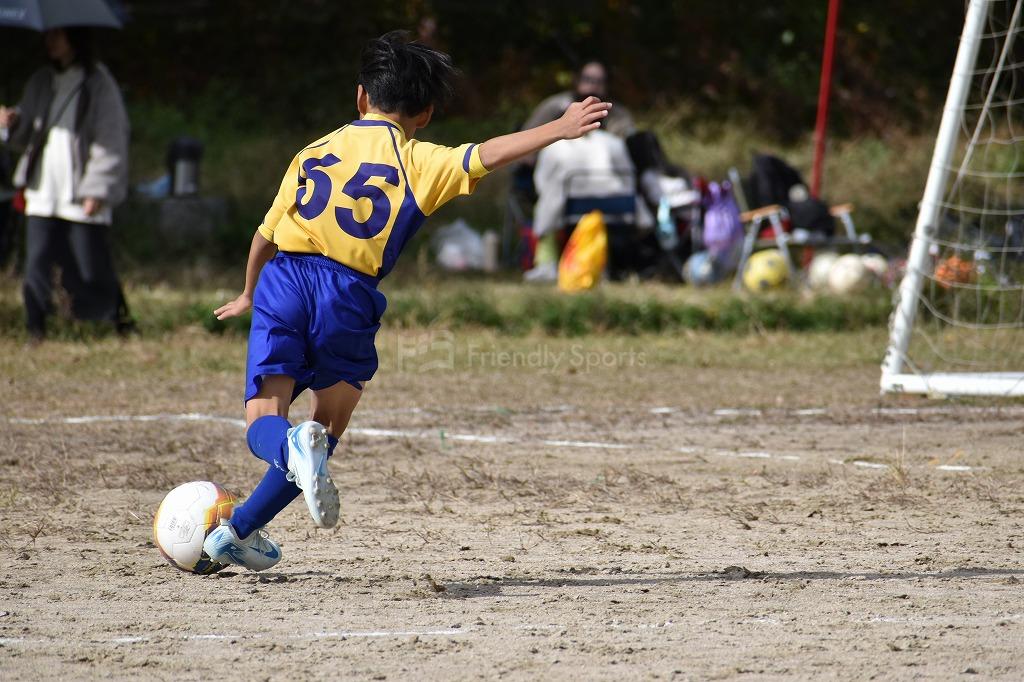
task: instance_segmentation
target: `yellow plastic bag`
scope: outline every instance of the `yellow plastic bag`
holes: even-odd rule
[[[566,293],[590,289],[598,282],[607,262],[608,250],[607,228],[601,211],[594,210],[582,217],[570,237],[561,257],[558,270],[558,288]]]

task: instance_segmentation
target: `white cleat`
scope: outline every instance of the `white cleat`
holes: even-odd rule
[[[288,430],[287,435],[289,452],[287,478],[295,483],[303,492],[308,509],[315,524],[323,528],[330,528],[337,524],[340,512],[340,504],[338,491],[327,470],[328,448],[327,432],[324,426],[314,421],[307,421]]]
[[[225,520],[208,534],[202,548],[212,561],[223,564],[234,564],[256,572],[268,569],[277,564],[281,559],[280,547],[270,539],[265,530],[259,529],[253,532],[246,539],[240,539],[229,522]]]

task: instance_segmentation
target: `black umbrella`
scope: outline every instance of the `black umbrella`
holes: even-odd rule
[[[74,26],[122,28],[122,22],[119,16],[105,0],[0,0],[0,26],[9,26],[44,31],[49,29]]]

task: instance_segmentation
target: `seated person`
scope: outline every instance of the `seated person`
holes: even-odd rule
[[[559,255],[557,234],[565,225],[565,212],[567,199],[581,197],[609,197],[636,194],[634,169],[625,142],[620,138],[599,128],[577,139],[559,141],[539,152],[534,175],[534,182],[538,192],[538,199],[534,211],[533,233],[537,241],[533,269],[523,275],[527,281],[556,281]],[[636,203],[637,226],[649,228],[653,225],[651,214],[641,202]]]
[[[635,126],[631,112],[621,104],[607,98],[608,82],[607,69],[600,61],[592,60],[585,63],[576,76],[573,85],[573,89],[557,93],[543,100],[534,110],[523,125],[521,130],[528,130],[559,118],[572,102],[581,101],[592,95],[600,98],[604,101],[613,101],[614,105],[602,123],[602,129],[624,138],[635,132]],[[524,206],[533,204],[537,198],[531,175],[536,162],[536,155],[528,155],[513,167],[513,196]]]
[[[521,128],[527,130],[544,124],[560,117],[572,102],[585,100],[588,96],[595,96],[605,101],[611,101],[614,105],[602,123],[602,129],[623,138],[635,133],[635,125],[631,113],[622,105],[607,97],[607,69],[600,61],[592,60],[583,65],[574,82],[573,90],[564,91],[548,97],[539,104]]]

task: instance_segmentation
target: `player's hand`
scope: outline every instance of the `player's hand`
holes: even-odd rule
[[[18,109],[12,107],[0,106],[0,127],[5,128],[12,128],[17,123],[20,113]]]
[[[101,200],[91,197],[83,198],[83,210],[87,216],[94,216],[102,210],[103,204]]]
[[[575,102],[571,104],[561,118],[560,122],[563,126],[562,139],[574,139],[600,127],[602,119],[606,117],[613,104],[602,101],[598,97],[591,96],[580,102]]]
[[[250,295],[244,292],[235,299],[221,306],[214,310],[214,315],[219,320],[223,320],[232,317],[240,316],[252,308],[252,299]]]

